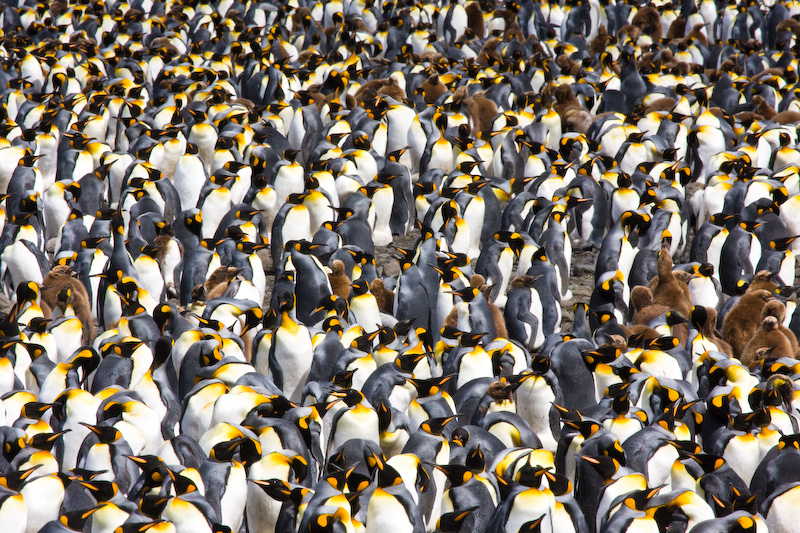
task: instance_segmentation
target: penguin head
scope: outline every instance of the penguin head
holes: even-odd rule
[[[460,290],[448,291],[452,294],[456,295],[460,297],[462,301],[467,302],[471,302],[480,295],[480,289],[473,287],[466,287]]]
[[[184,219],[184,223],[188,230],[199,237],[201,234],[203,218],[202,212],[198,209],[194,209],[188,213]]]
[[[82,422],[79,422],[86,427],[97,436],[99,442],[106,444],[110,444],[115,442],[123,436],[118,429],[112,426],[94,425]]]
[[[443,465],[433,464],[432,466],[436,469],[444,473],[451,487],[458,487],[463,485],[475,476],[474,474],[469,468],[464,465],[455,464]]]
[[[420,429],[426,433],[436,436],[441,436],[443,432],[451,422],[454,422],[457,418],[455,415],[450,417],[441,417],[431,418],[421,424]]]
[[[68,364],[74,369],[81,369],[83,374],[83,379],[86,379],[99,365],[101,361],[100,355],[91,347],[86,346],[77,350],[69,359]]]
[[[209,458],[218,462],[228,463],[233,461],[237,453],[241,463],[245,465],[249,465],[257,461],[261,458],[262,447],[259,441],[250,437],[244,436],[240,436],[227,441],[220,442],[213,446],[209,453]]]
[[[34,317],[28,322],[28,327],[33,333],[41,335],[45,333],[48,325],[52,320],[41,317]]]
[[[463,333],[459,338],[459,345],[463,347],[472,348],[477,347],[481,340],[486,334],[482,332],[475,333]]]
[[[578,454],[578,458],[583,460],[590,464],[595,471],[605,480],[611,480],[621,466],[616,459],[604,455],[590,456]]]
[[[19,492],[23,487],[26,481],[36,470],[42,466],[40,463],[31,468],[24,470],[11,471],[0,477],[0,486],[4,487],[13,491]]]
[[[40,293],[40,286],[35,282],[30,281],[26,282],[21,282],[17,287],[16,293],[17,301],[17,305],[20,305],[25,302],[38,302]]]
[[[84,509],[79,510],[75,510],[62,513],[59,515],[58,520],[61,525],[71,531],[82,531],[86,523],[93,513]]]
[[[623,504],[631,509],[642,511],[648,510],[653,508],[648,508],[648,503],[664,486],[651,489],[646,489],[632,492],[624,499]]]
[[[614,362],[622,353],[618,347],[609,345],[599,347],[595,350],[591,350],[582,352],[582,356],[584,361],[589,368],[593,370],[600,364],[609,364]]]
[[[332,295],[324,297],[318,303],[318,307],[314,309],[313,314],[317,313],[321,311],[332,312],[338,317],[342,318],[346,316],[349,308],[348,300]],[[328,317],[332,319],[336,317]],[[341,326],[340,322],[339,326]]]
[[[365,400],[364,396],[359,390],[353,389],[347,389],[345,390],[332,392],[331,395],[345,403],[348,407],[352,407],[359,404]]]
[[[166,470],[172,482],[173,487],[177,496],[181,496],[192,493],[198,492],[198,487],[194,481],[180,472],[177,472],[167,466]]]
[[[412,385],[416,389],[418,398],[426,398],[435,395],[444,390],[445,386],[454,376],[449,375],[437,378],[419,379],[406,378],[406,381]]]
[[[110,501],[119,491],[119,488],[116,483],[110,481],[94,479],[90,481],[78,481],[78,484],[87,489],[95,500],[99,503]]]
[[[443,513],[439,518],[436,525],[437,531],[446,532],[456,532],[460,531],[465,520],[476,510],[480,508],[480,506],[474,506],[469,508],[462,510]],[[474,2],[468,5],[473,5],[477,3]]]
[[[402,373],[413,374],[413,370],[420,361],[428,356],[429,352],[416,353],[409,351],[398,355],[395,360],[395,365]]]
[[[64,435],[70,431],[69,429],[63,431],[52,433],[39,433],[29,438],[27,444],[36,449],[44,451],[51,451],[53,447]]]
[[[551,467],[546,467],[539,465],[533,465],[527,462],[517,470],[515,475],[517,482],[526,487],[537,488],[541,487],[543,478],[546,471]]]
[[[690,312],[690,320],[694,328],[699,331],[704,331],[704,327],[708,320],[708,309],[704,306],[693,306]]]
[[[366,280],[360,279],[355,282],[351,284],[351,299],[355,297],[363,295],[367,293],[369,289],[369,286]]]
[[[283,313],[288,312],[295,308],[296,304],[296,297],[294,292],[288,291],[283,291],[278,297],[279,304],[278,307],[279,312]]]
[[[296,505],[300,505],[303,499],[310,490],[304,487],[293,487],[286,481],[275,479],[267,480],[251,480],[263,490],[268,495],[277,501],[284,502],[290,501]]]

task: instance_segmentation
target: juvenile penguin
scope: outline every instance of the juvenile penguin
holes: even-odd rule
[[[653,303],[653,293],[647,286],[637,286],[632,289],[630,295],[631,303],[634,313],[630,324],[639,325],[647,325],[653,320],[671,310],[667,306]]]
[[[798,342],[794,333],[783,324],[786,313],[786,307],[779,299],[773,299],[766,303],[762,311],[762,319],[768,316],[772,316],[776,318],[778,322],[778,329],[786,336],[792,347],[792,355],[789,357],[795,357],[798,352]]]
[[[333,294],[340,298],[348,299],[350,294],[351,282],[345,271],[345,266],[342,260],[337,259],[331,262],[331,272],[328,276]]]
[[[691,302],[689,290],[687,285],[677,279],[673,272],[673,262],[669,252],[669,245],[664,243],[659,253],[657,265],[658,273],[658,277],[657,282],[653,291],[653,303],[663,305],[682,314],[685,318],[689,316],[691,307]]]
[[[745,347],[759,328],[763,309],[767,302],[772,299],[772,293],[766,290],[749,290],[743,295],[732,309],[726,315],[723,322],[722,337],[731,347],[733,357],[740,358]]]
[[[785,357],[794,357],[795,354],[789,341],[779,328],[779,322],[774,316],[768,315],[762,320],[761,327],[750,340],[744,348],[739,358],[744,365],[753,370],[757,367],[762,357],[768,353],[770,357],[778,358]]]

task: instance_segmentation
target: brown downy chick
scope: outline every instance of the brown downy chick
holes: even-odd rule
[[[611,43],[611,37],[608,32],[606,26],[601,24],[598,28],[598,32],[596,37],[590,41],[588,48],[589,48],[589,52],[592,56],[601,54],[605,51],[607,46]]]
[[[466,3],[465,10],[467,14],[467,21],[468,29],[471,29],[475,36],[482,38],[485,36],[485,22],[480,2],[474,1],[467,4]]]
[[[654,304],[658,304],[666,306],[673,310],[677,311],[685,317],[689,316],[692,305],[691,304],[689,289],[687,284],[678,280],[673,272],[673,263],[672,258],[669,252],[669,247],[664,245],[659,253],[657,264],[658,277],[656,285],[653,290]]]
[[[772,280],[774,274],[766,270],[761,270],[756,273],[753,280],[750,284],[747,290],[748,292],[758,290],[766,290],[770,292],[774,292],[774,290],[778,288],[778,284]]]
[[[479,91],[472,96],[465,99],[463,103],[466,105],[468,117],[472,126],[472,135],[476,135],[480,132],[489,130],[493,120],[498,113],[498,108],[494,101],[486,97],[484,91]]]
[[[333,294],[346,300],[350,297],[351,281],[345,272],[345,266],[343,262],[337,259],[331,263],[331,268],[332,272],[328,275]]]
[[[76,277],[76,273],[69,267],[65,265],[55,265],[42,282],[41,305],[45,318],[52,318],[56,312],[62,315],[70,305],[75,315],[84,325],[83,342],[88,343],[94,339],[95,327],[91,309],[91,303],[85,287]],[[62,293],[65,288],[69,288],[68,293]]]
[[[631,323],[633,325],[642,325],[646,326],[654,319],[660,316],[671,309],[663,305],[655,305],[653,302],[653,296],[652,292],[648,287],[639,285],[631,289],[630,298],[632,308],[633,306],[634,314]]]
[[[386,314],[393,315],[393,311],[395,295],[393,291],[386,289],[383,280],[379,278],[375,278],[370,285],[370,293],[372,293],[378,303],[379,309]]]
[[[685,36],[685,41],[690,42],[695,41],[707,47],[708,45],[708,40],[706,36],[701,30],[706,26],[702,22],[694,25],[691,31]]]
[[[502,42],[496,38],[490,38],[485,43],[479,53],[475,61],[475,64],[482,67],[502,64],[502,59],[497,49]]]
[[[775,317],[778,322],[778,329],[786,336],[792,347],[793,358],[798,352],[798,341],[795,334],[790,329],[783,325],[783,322],[785,318],[786,310],[785,305],[779,299],[773,299],[766,303],[762,311],[762,319],[771,316]]]
[[[663,33],[661,17],[657,9],[651,6],[644,6],[638,10],[631,21],[632,25],[637,27],[642,33],[650,36],[655,43],[661,40]]]
[[[388,96],[399,102],[403,102],[406,98],[406,94],[402,87],[401,87],[396,79],[390,77],[387,83],[381,87],[378,91],[378,95],[383,95]]]
[[[748,290],[726,315],[723,323],[722,336],[723,340],[730,344],[732,350],[731,355],[739,359],[744,348],[760,327],[763,307],[773,298],[772,293],[764,289],[753,290]]]
[[[586,133],[594,121],[594,116],[582,106],[580,102],[576,97],[571,87],[566,84],[561,84],[556,88],[554,93],[556,101],[553,105],[553,109],[558,113],[562,121],[562,128],[566,131],[576,131],[582,133]]]
[[[238,268],[226,266],[219,266],[209,277],[204,284],[204,288],[207,300],[209,301],[222,296],[227,288],[228,284],[243,270]]]
[[[778,358],[783,357],[794,357],[795,353],[792,350],[790,342],[780,330],[778,320],[773,316],[766,316],[763,320],[760,328],[747,344],[743,350],[740,358],[741,362],[751,370],[755,369],[759,363],[760,357],[765,353],[766,349],[771,349],[770,353],[770,357]]]
[[[441,81],[437,74],[433,74],[418,87],[417,91],[421,93],[426,104],[430,105],[437,101],[440,96],[447,92],[447,88]]]

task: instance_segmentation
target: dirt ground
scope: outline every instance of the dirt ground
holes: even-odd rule
[[[562,320],[561,329],[562,333],[569,333],[572,327],[574,314],[573,310],[576,303],[582,302],[588,304],[594,287],[594,278],[595,268],[598,250],[593,248],[585,251],[573,250],[572,263],[570,269],[570,280],[569,287],[573,294],[573,298],[569,301],[562,302]]]

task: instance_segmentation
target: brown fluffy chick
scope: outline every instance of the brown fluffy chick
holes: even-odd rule
[[[482,38],[485,36],[485,23],[480,2],[474,1],[466,4],[465,9],[467,16],[467,20],[468,28],[471,29],[475,36]]]
[[[437,74],[433,74],[418,87],[417,91],[421,93],[426,104],[430,105],[437,101],[439,97],[446,93],[448,89],[441,81]]]
[[[65,265],[56,265],[43,280],[41,294],[42,308],[46,318],[54,318],[48,315],[48,309],[51,316],[60,310],[62,314],[67,306],[71,306],[76,316],[84,325],[83,341],[87,343],[94,339],[95,327],[91,311],[91,303],[85,287],[77,278],[77,274],[69,267]],[[65,288],[69,288],[68,293],[63,292]]]
[[[778,320],[773,316],[766,316],[761,323],[761,327],[749,341],[743,350],[740,359],[742,363],[753,371],[758,365],[762,356],[768,352],[770,356],[775,358],[786,357],[794,357],[795,353],[792,349],[790,342],[780,330]]]
[[[401,87],[396,79],[390,77],[387,84],[383,85],[378,91],[378,95],[388,96],[399,102],[403,102],[406,98],[406,94],[402,87]]]
[[[331,263],[331,272],[328,276],[331,286],[333,294],[346,300],[349,299],[351,287],[351,281],[345,272],[345,266],[343,262],[337,259]]]
[[[666,306],[680,313],[685,317],[688,317],[692,306],[688,286],[686,283],[678,280],[673,272],[673,263],[672,258],[669,252],[669,247],[664,245],[659,253],[657,263],[658,278],[654,290],[653,288],[654,303]]]
[[[686,35],[685,40],[688,41],[695,41],[700,43],[704,46],[708,46],[708,40],[706,36],[701,30],[706,26],[702,22],[694,25],[691,31]]]
[[[772,292],[778,288],[778,284],[773,281],[774,274],[766,270],[761,270],[756,273],[753,280],[750,284],[747,290],[749,291],[762,290],[766,290]]]
[[[212,300],[223,295],[228,285],[243,269],[227,266],[219,266],[209,277],[204,284],[204,288],[207,300]]]
[[[502,42],[496,38],[490,38],[485,43],[479,53],[475,61],[475,64],[481,66],[490,66],[498,64],[502,64],[502,59],[497,49]]]
[[[393,311],[395,295],[393,291],[386,289],[383,280],[380,278],[376,278],[371,283],[369,289],[370,293],[374,296],[378,304],[380,311],[393,316]]]
[[[737,358],[740,357],[746,345],[759,329],[761,322],[762,311],[767,302],[773,299],[773,294],[765,289],[748,290],[730,310],[725,317],[722,330],[722,337],[731,347],[731,355]]]
[[[594,117],[589,111],[584,108],[576,97],[570,85],[566,84],[561,84],[555,90],[554,94],[556,101],[553,105],[553,109],[558,113],[562,121],[562,128],[566,131],[576,131],[580,133],[586,133],[594,121]]]
[[[775,317],[778,322],[778,329],[786,336],[792,347],[792,353],[796,355],[798,352],[798,341],[795,334],[788,328],[783,325],[786,312],[786,307],[779,299],[774,299],[767,302],[762,310],[762,319],[771,316]]]
[[[644,6],[638,10],[631,21],[631,24],[637,27],[642,33],[650,36],[654,42],[659,42],[663,35],[662,22],[661,17],[657,9],[651,6]]]
[[[589,48],[589,52],[592,56],[603,53],[611,42],[612,39],[607,30],[606,26],[601,24],[598,28],[598,32],[596,37],[590,41],[588,48]]]
[[[657,318],[671,309],[663,305],[657,305],[653,303],[653,295],[651,290],[645,286],[635,286],[631,291],[630,296],[631,306],[633,307],[634,313],[631,323],[633,325],[648,325],[653,319]]]
[[[472,96],[463,100],[463,102],[467,109],[467,114],[472,125],[472,135],[476,135],[480,132],[491,129],[492,121],[498,113],[498,108],[494,101],[486,97],[484,91],[478,91]]]

